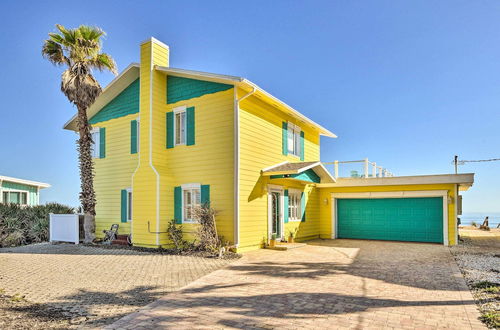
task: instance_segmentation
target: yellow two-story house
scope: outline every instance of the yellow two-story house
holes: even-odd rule
[[[300,240],[319,238],[347,238],[415,241],[457,244],[456,218],[459,212],[459,191],[472,186],[473,174],[393,177],[334,178],[320,162],[320,136],[335,138],[333,133],[244,78],[173,68],[169,66],[170,47],[152,38],[140,44],[140,63],[130,65],[106,87],[88,111],[88,117],[93,127],[97,234],[118,222],[120,234],[131,234],[133,245],[147,247],[169,247],[170,243],[166,233],[167,223],[173,219],[182,224],[187,236],[195,230],[197,225],[192,209],[207,202],[217,211],[217,229],[225,241],[243,251],[263,247],[272,236],[285,239],[292,233]],[[77,130],[74,116],[64,127],[70,130]]]

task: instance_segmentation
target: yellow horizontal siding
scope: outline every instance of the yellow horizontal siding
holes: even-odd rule
[[[130,122],[138,118],[138,114],[132,114],[126,116],[98,123],[93,126],[98,127],[102,127],[106,128],[106,157],[101,159],[94,159],[95,172],[94,185],[97,200],[96,211],[96,233],[98,237],[103,237],[102,231],[109,229],[112,224],[119,223],[119,234],[130,234],[130,223],[121,223],[121,190],[132,186],[132,173],[136,170],[138,162],[138,154],[130,154]]]
[[[174,187],[189,183],[199,183],[203,185],[210,185],[210,194],[211,206],[219,212],[216,218],[218,232],[224,239],[232,244],[234,240],[234,144],[234,95],[233,89],[224,91],[174,103],[162,105],[162,117],[166,118],[166,113],[180,106],[195,107],[195,145],[189,146],[182,145],[166,150],[166,129],[165,118],[161,126],[164,138],[161,148],[162,157],[166,158],[165,179],[162,183],[162,213],[166,222],[174,217],[174,198],[173,193]],[[198,225],[190,224],[182,225],[188,239],[193,239],[192,233],[196,231]],[[168,243],[165,236],[161,244]]]
[[[267,185],[272,182],[268,177],[261,177],[260,173],[262,169],[287,160],[291,162],[299,162],[300,158],[291,155],[287,156],[282,154],[282,121],[289,121],[300,126],[305,133],[305,161],[319,161],[319,132],[302,124],[293,118],[254,97],[250,97],[241,102],[239,115],[240,119],[240,179],[239,183],[240,195],[240,242],[238,250],[243,251],[259,248],[268,238],[268,214]],[[319,215],[317,203],[318,193],[314,188],[308,198],[308,204],[306,208],[306,222],[289,222],[285,227],[285,234],[298,227],[297,239],[319,235]],[[274,184],[280,184],[303,190],[304,186],[291,180],[272,180]]]

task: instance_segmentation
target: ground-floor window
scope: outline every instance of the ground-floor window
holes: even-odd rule
[[[296,190],[291,190],[290,188],[289,193],[288,210],[288,214],[289,220],[301,220],[301,192]]]
[[[9,203],[21,205],[27,205],[27,198],[28,200],[27,192],[13,191],[4,191],[2,194],[2,199],[3,203]]]
[[[127,190],[127,221],[131,221],[132,219],[132,190],[133,189],[129,188]]]
[[[183,193],[182,205],[183,215],[183,222],[192,222],[196,221],[193,211],[196,207],[201,207],[201,194],[199,185],[187,185],[182,187]]]

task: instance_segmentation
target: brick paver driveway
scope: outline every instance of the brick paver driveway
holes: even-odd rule
[[[0,249],[0,289],[5,291],[7,295],[25,295],[28,301],[42,304],[75,320],[75,325],[97,326],[110,323],[160,298],[169,292],[176,290],[209,273],[228,264],[227,260],[212,259],[188,256],[166,255],[122,249],[106,249],[97,247],[77,246],[70,244],[55,245],[45,244],[39,244],[21,247]]]
[[[179,291],[172,293],[111,325],[109,329],[128,328],[279,328],[298,329],[337,328],[442,328],[459,329],[484,328],[477,319],[479,314],[463,279],[447,247],[429,244],[345,240],[325,241],[312,241],[308,246],[287,251],[261,250],[245,254],[242,259],[196,281]]]

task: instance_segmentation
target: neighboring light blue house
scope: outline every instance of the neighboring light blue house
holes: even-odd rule
[[[40,189],[47,188],[51,186],[46,183],[14,178],[0,175],[0,203],[10,203],[22,205],[24,206],[29,205],[29,206],[38,205],[40,200]]]

